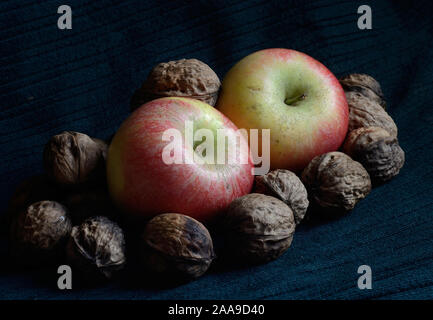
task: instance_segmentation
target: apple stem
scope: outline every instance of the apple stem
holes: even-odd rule
[[[284,104],[291,105],[296,105],[296,103],[305,99],[306,97],[307,96],[303,93],[299,95],[294,97],[288,98],[284,101],[286,103]]]

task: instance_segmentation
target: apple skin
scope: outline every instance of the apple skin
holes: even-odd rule
[[[349,113],[344,91],[335,76],[321,63],[309,56],[298,51],[287,49],[266,49],[254,53],[244,58],[231,68],[223,80],[221,92],[216,107],[236,124],[238,128],[253,129],[270,129],[270,163],[272,169],[282,168],[298,171],[302,170],[315,156],[338,149],[342,143],[347,133]]]
[[[169,97],[154,100],[143,105],[132,113],[123,123],[115,135],[109,147],[107,159],[107,180],[109,191],[113,200],[124,212],[129,213],[131,217],[150,218],[161,213],[183,213],[203,222],[211,221],[229,205],[231,201],[250,192],[254,177],[252,173],[253,164],[248,150],[246,150],[247,164],[200,164],[195,162],[191,164],[166,164],[163,160],[162,155],[163,149],[171,142],[162,140],[163,131],[172,128],[180,130],[184,138],[185,120],[191,120],[197,128],[207,128],[213,130],[220,128],[226,128],[237,130],[236,126],[220,112],[206,103],[194,99]],[[186,153],[182,144],[175,146],[182,149],[181,153]]]

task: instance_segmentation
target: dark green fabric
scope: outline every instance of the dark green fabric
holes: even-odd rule
[[[194,298],[198,299],[237,298],[247,299],[404,298],[433,298],[433,226],[432,222],[433,142],[432,124],[433,92],[433,7],[430,1],[170,1],[66,1],[73,9],[73,30],[57,30],[59,1],[0,1],[0,201],[2,214],[14,188],[21,180],[42,170],[41,161],[42,147],[49,137],[64,130],[81,131],[100,138],[108,138],[128,115],[130,96],[139,87],[153,65],[162,61],[193,57],[205,61],[222,77],[235,62],[256,50],[273,47],[292,48],[306,53],[319,60],[338,76],[354,72],[370,74],[380,81],[388,104],[388,111],[399,127],[399,140],[406,153],[406,163],[400,175],[387,184],[377,188],[348,215],[336,221],[310,226],[301,226],[296,232],[292,247],[278,260],[258,267],[216,270],[194,282],[173,289],[159,290],[136,285],[133,279],[115,282],[101,287],[63,292],[57,290],[55,273],[48,281],[41,275],[8,269],[3,247],[1,257],[0,298],[17,299],[59,299],[78,298],[89,299]],[[371,266],[373,274],[373,289],[360,291],[357,287],[357,267],[363,264]],[[363,4],[371,5],[373,15],[373,30],[357,29],[357,7]]]

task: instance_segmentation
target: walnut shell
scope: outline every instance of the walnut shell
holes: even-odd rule
[[[226,234],[228,244],[226,249],[233,253],[235,257],[254,263],[264,263],[275,259],[282,255],[291,245],[295,228],[295,222],[292,210],[282,201],[274,197],[256,193],[252,193],[236,199],[230,204],[224,217],[223,222]]]
[[[378,183],[387,181],[398,174],[404,163],[405,159],[405,154],[399,145],[397,137],[389,134],[385,129],[377,127],[369,127],[367,128],[359,128],[350,132],[343,147],[344,152],[350,156],[355,160],[360,162],[368,172],[373,182]]]
[[[141,237],[141,259],[144,266],[159,277],[164,277],[172,281],[180,281],[191,280],[199,277],[207,271],[212,261],[215,257],[212,239],[208,231],[205,226],[196,220],[188,216],[175,213],[169,213],[156,216],[148,222]]]
[[[255,182],[254,193],[260,193],[276,197],[284,202],[292,209],[296,224],[299,224],[305,215],[309,204],[307,190],[299,178],[291,171],[283,169],[279,169],[272,171],[265,175],[255,177]]]
[[[386,102],[379,82],[372,77],[368,75],[364,74],[350,74],[343,77],[339,80],[345,92],[352,91],[358,92],[371,100],[376,102],[380,105],[385,109],[386,107]]]
[[[338,211],[347,211],[353,209],[357,202],[366,197],[371,190],[371,181],[368,173],[360,163],[353,160],[345,154],[340,152],[331,152],[314,157],[302,173],[301,178],[307,189],[311,199],[321,207]]]
[[[67,257],[72,266],[77,269],[84,278],[96,280],[102,280],[111,278],[115,273],[124,267],[126,262],[125,247],[125,241],[122,229],[115,223],[105,217],[99,216],[86,219],[81,225],[73,227],[67,246]]]
[[[11,251],[13,255],[25,264],[32,265],[44,264],[46,262],[51,262],[52,259],[59,256],[59,252],[63,251],[64,247],[72,228],[72,224],[65,207],[58,203],[53,201],[41,201],[32,204],[15,217],[11,225],[10,235],[11,245]]]
[[[141,87],[134,95],[131,102],[131,110],[135,109],[147,102],[162,97],[187,97],[200,100],[214,107],[216,102],[221,83],[215,72],[206,64],[196,59],[183,59],[159,64],[154,67]]]
[[[47,173],[54,181],[62,185],[73,185],[80,184],[105,173],[105,163],[108,147],[104,141],[92,138],[84,134],[70,131],[65,131],[63,133],[53,136],[46,145],[44,151],[44,166]]]
[[[383,108],[379,104],[372,100],[371,100],[358,92],[350,91],[346,93],[346,97],[349,108],[349,132],[361,127],[369,127],[374,126],[383,128],[393,135],[397,137],[397,127],[393,120]]]

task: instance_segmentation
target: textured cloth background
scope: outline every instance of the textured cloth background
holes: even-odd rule
[[[42,171],[41,160],[43,146],[49,137],[64,130],[80,131],[101,138],[108,138],[128,115],[130,97],[156,63],[181,58],[197,58],[209,64],[221,78],[235,62],[256,50],[273,47],[291,48],[305,52],[323,63],[338,76],[354,72],[370,74],[380,81],[388,103],[388,110],[399,127],[399,140],[406,153],[406,163],[400,175],[387,184],[377,188],[348,215],[336,221],[298,228],[291,248],[279,259],[269,264],[250,268],[215,270],[194,282],[172,289],[160,290],[133,285],[134,281],[117,281],[100,287],[62,292],[56,289],[56,273],[48,282],[43,275],[12,270],[6,263],[4,239],[0,258],[0,298],[17,299],[67,299],[71,298],[96,299],[190,299],[241,299],[428,298],[433,298],[433,225],[432,221],[433,107],[433,7],[430,1],[268,1],[108,1],[104,0],[80,1],[22,1],[2,0],[0,7],[0,209],[3,214],[14,187],[24,178]],[[73,30],[57,30],[57,7],[68,3],[73,9]],[[373,289],[360,291],[357,287],[357,267],[363,264],[371,266],[373,274]],[[363,4],[370,4],[373,14],[373,30],[357,29],[357,8]]]

